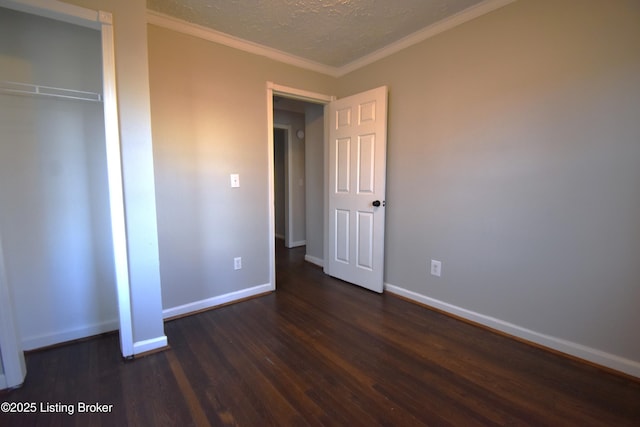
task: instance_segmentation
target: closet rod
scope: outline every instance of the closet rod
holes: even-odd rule
[[[53,97],[68,99],[98,102],[102,102],[102,95],[97,93],[45,86],[39,85],[6,81],[0,81],[0,92],[5,93],[12,94],[31,95]]]

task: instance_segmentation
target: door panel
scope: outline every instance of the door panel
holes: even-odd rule
[[[358,254],[358,267],[369,270],[373,270],[373,250],[374,244],[373,240],[374,232],[373,228],[374,222],[374,215],[369,212],[358,212],[357,214],[358,222],[358,244],[357,248]]]
[[[384,234],[384,210],[386,163],[387,87],[381,87],[332,102],[329,106],[329,187],[330,191],[329,198],[329,258],[325,271],[333,276],[377,292],[383,291]],[[376,200],[380,201],[380,206],[373,206]]]
[[[349,243],[350,227],[349,228],[350,215],[348,210],[336,209],[335,213],[336,217],[335,248],[335,257],[337,262],[349,263],[349,257],[350,247]]]
[[[370,194],[375,193],[374,183],[375,169],[375,136],[374,134],[359,136],[358,147],[358,193],[363,194],[367,193]]]
[[[337,146],[336,151],[335,167],[336,173],[336,193],[348,194],[350,190],[350,138],[343,138],[335,141]]]

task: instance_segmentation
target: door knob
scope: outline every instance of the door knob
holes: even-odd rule
[[[372,204],[374,207],[378,207],[381,206],[381,202],[378,200],[376,200],[372,202]]]

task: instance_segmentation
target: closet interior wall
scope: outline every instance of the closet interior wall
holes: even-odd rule
[[[109,212],[103,108],[98,96],[102,89],[100,32],[90,29],[6,9],[0,8],[0,232],[4,249],[6,274],[13,293],[15,314],[24,349],[29,350],[116,329],[118,316]],[[15,82],[30,90],[40,85],[53,89],[47,94],[19,95],[9,90]],[[70,91],[82,91],[78,99],[67,97]]]

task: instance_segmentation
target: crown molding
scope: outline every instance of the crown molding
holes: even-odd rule
[[[342,76],[384,58],[441,33],[514,2],[518,0],[486,0],[461,11],[449,17],[435,23],[409,35],[380,49],[342,66],[338,70],[338,77]]]
[[[274,60],[301,68],[336,77],[338,76],[338,68],[305,59],[282,51],[249,41],[215,30],[179,19],[157,12],[147,9],[147,23],[179,32],[240,50],[250,53],[266,57]]]
[[[330,66],[306,59],[272,48],[236,37],[225,33],[179,19],[147,9],[147,23],[152,24],[240,50],[269,58],[273,60],[334,77],[340,77],[393,54],[443,32],[514,2],[518,0],[486,0],[411,34],[378,50],[340,67]]]
[[[97,11],[55,0],[0,0],[0,7],[11,9],[68,23],[94,29],[100,29],[100,24],[99,13]]]

